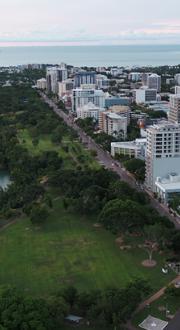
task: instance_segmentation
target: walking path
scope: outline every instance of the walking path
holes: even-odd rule
[[[168,285],[162,288],[152,296],[140,304],[133,314],[132,318],[133,317],[148,306],[149,305],[153,303],[153,302],[157,300],[164,295],[166,288],[170,285],[175,284],[175,283],[180,281],[180,275],[178,275],[175,279],[171,281]],[[126,325],[127,329],[130,330],[137,330],[137,328],[132,325],[131,321],[128,321]]]

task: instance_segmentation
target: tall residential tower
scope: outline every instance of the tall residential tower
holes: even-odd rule
[[[146,187],[155,192],[156,188],[155,183],[158,177],[162,178],[167,176],[172,173],[176,173],[176,174],[180,173],[180,124],[172,124],[166,121],[162,122],[156,125],[150,126],[147,130],[147,143],[146,166]]]

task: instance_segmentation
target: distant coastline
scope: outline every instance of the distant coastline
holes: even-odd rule
[[[103,46],[105,45],[99,46],[94,45],[82,46],[78,45],[74,46],[66,45],[67,46],[47,45],[36,46],[28,43],[28,46],[15,45],[11,46],[2,46],[0,42],[0,66],[6,66],[33,63],[51,63],[53,64],[63,62],[76,66],[130,66],[128,67],[137,66],[143,66],[176,65],[180,63],[180,45],[139,45]],[[44,51],[45,47],[47,51]]]

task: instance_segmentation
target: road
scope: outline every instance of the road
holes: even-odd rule
[[[77,132],[80,139],[83,144],[85,144],[88,149],[97,151],[97,157],[96,157],[100,164],[102,164],[105,168],[110,169],[117,173],[121,179],[121,180],[126,182],[133,188],[140,192],[140,191],[148,194],[151,206],[157,210],[160,214],[160,215],[168,217],[170,221],[174,223],[175,227],[180,231],[180,219],[175,218],[174,216],[170,214],[168,208],[164,205],[158,202],[158,200],[153,197],[153,195],[142,186],[138,185],[134,177],[130,173],[125,170],[120,162],[115,162],[114,160],[108,152],[104,150],[90,137],[75,123],[73,117],[67,114],[62,110],[50,99],[43,93],[39,92],[44,101],[48,104],[57,115],[64,120],[67,125],[72,128]]]

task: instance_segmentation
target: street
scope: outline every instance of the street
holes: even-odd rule
[[[104,150],[90,137],[77,125],[74,122],[73,118],[62,111],[64,110],[59,109],[57,105],[50,99],[46,95],[41,92],[39,92],[44,101],[48,104],[57,115],[63,119],[68,126],[72,128],[77,132],[80,139],[83,144],[86,144],[86,147],[90,150],[95,150],[97,153],[97,161],[106,168],[112,170],[118,174],[122,181],[126,182],[133,188],[140,192],[144,191],[144,193],[148,194],[151,206],[159,212],[161,216],[165,216],[169,218],[170,221],[174,223],[175,227],[180,230],[180,220],[175,218],[174,216],[170,214],[168,208],[164,205],[161,204],[158,200],[154,198],[152,194],[143,187],[137,184],[135,178],[122,167],[121,163],[115,161],[108,152]]]

